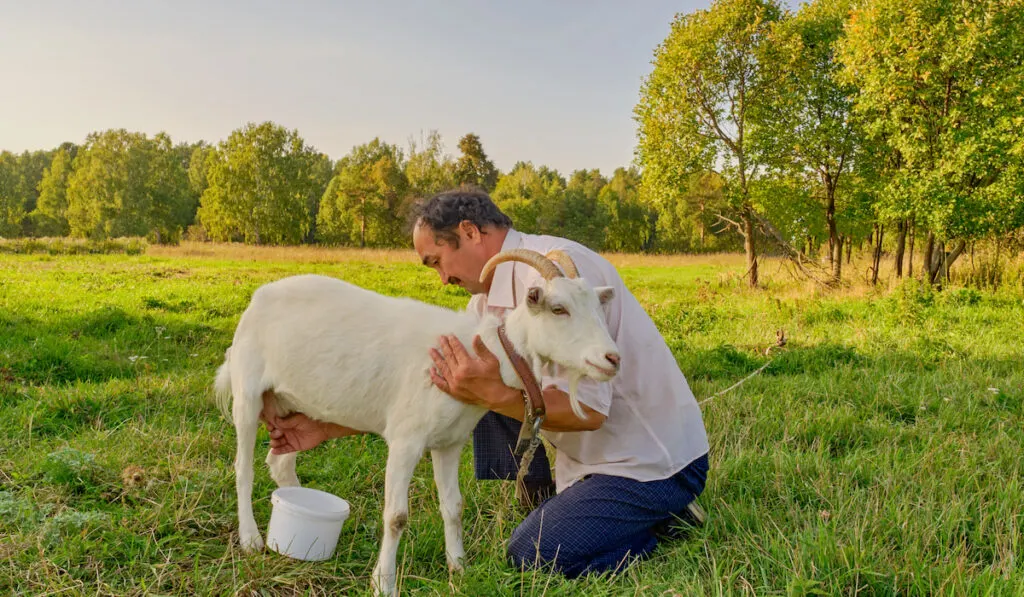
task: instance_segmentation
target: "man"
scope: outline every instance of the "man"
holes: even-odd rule
[[[558,248],[573,258],[581,276],[593,286],[612,286],[616,294],[605,307],[608,329],[621,354],[620,373],[609,382],[580,381],[577,393],[587,418],[579,419],[569,407],[568,382],[552,370],[541,381],[547,413],[542,433],[556,449],[555,476],[557,494],[543,501],[512,534],[507,553],[516,566],[549,566],[569,577],[615,569],[629,558],[647,556],[680,518],[699,521],[701,515],[693,500],[703,491],[708,469],[708,442],[699,407],[673,356],[651,319],[624,285],[615,268],[597,253],[566,239],[520,233],[484,192],[462,188],[437,195],[417,206],[413,243],[424,264],[436,270],[443,284],[458,284],[473,295],[466,310],[481,316],[488,312],[504,317],[542,279],[539,273],[519,261],[500,264],[489,280],[478,280],[484,264],[498,252],[522,247],[545,254]],[[473,433],[475,470],[478,479],[514,479],[520,464],[512,454],[524,413],[522,393],[502,383],[497,359],[477,338],[471,354],[453,335],[439,339],[439,348],[431,350],[433,384],[458,400],[487,407],[488,412]],[[282,453],[311,447],[328,438],[348,435],[355,432],[295,415],[286,419],[270,418],[272,450]],[[543,498],[552,485],[550,465],[542,448],[537,451],[526,480],[534,497]]]

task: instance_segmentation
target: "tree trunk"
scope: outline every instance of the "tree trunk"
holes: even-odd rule
[[[648,233],[647,237],[644,241],[642,247],[643,252],[651,252],[656,244],[657,240],[656,236],[657,234],[657,221],[658,217],[657,214],[651,214],[647,220],[648,224]]]
[[[943,274],[946,282],[948,283],[950,279],[949,270],[955,262],[965,251],[967,244],[965,240],[959,240],[950,253],[944,253],[943,268]]]
[[[896,275],[898,279],[903,277],[903,260],[905,251],[906,239],[909,225],[907,220],[900,220],[897,225],[898,234],[894,260]]]
[[[873,254],[872,275],[871,284],[876,285],[878,280],[882,251],[882,243],[884,236],[884,227],[877,223],[874,224],[875,231],[875,244]]]
[[[995,261],[991,276],[992,281],[991,283],[993,291],[998,290],[998,287],[1001,281],[1000,270],[1000,261],[1001,239],[997,237],[996,240]]]
[[[752,210],[749,206],[744,208],[741,218],[741,222],[743,226],[744,244],[747,260],[748,269],[747,272],[750,288],[756,288],[758,285],[758,267],[754,234],[754,226]]]
[[[366,202],[365,198],[360,198],[360,248],[365,248],[366,227]]]
[[[935,241],[933,232],[929,231],[926,239],[926,243],[923,256],[922,271],[923,278],[930,283],[932,282],[931,272],[932,266],[933,254],[935,246]]]
[[[908,279],[913,277],[913,266],[915,242],[916,224],[912,216],[908,224],[910,237],[907,274]]]
[[[841,235],[837,235],[834,245],[830,236],[830,247],[833,247],[835,251],[835,256],[830,258],[832,261],[832,276],[835,282],[841,281],[843,249],[843,244],[845,237]]]
[[[945,243],[939,240],[934,246],[931,258],[927,260],[927,269],[926,271],[928,283],[935,284],[940,280],[940,274],[943,269],[943,265],[946,257],[945,252]]]
[[[836,262],[842,259],[841,245],[843,241],[839,238],[835,218],[835,202],[834,189],[826,176],[825,184],[827,197],[826,212],[826,220],[828,233],[829,253],[829,259],[833,272],[833,276],[838,282],[840,275],[841,265],[837,265]]]
[[[846,261],[847,265],[850,265],[852,258],[852,239],[848,234],[845,239],[846,251],[847,251],[846,256]]]
[[[938,251],[934,254],[929,262],[928,277],[930,283],[935,284],[939,282],[949,282],[949,271],[954,262],[962,255],[966,247],[966,240],[960,240],[948,254],[945,249],[945,242],[938,243]]]

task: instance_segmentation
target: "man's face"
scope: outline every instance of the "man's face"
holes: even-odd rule
[[[488,257],[478,228],[469,222],[464,222],[453,231],[458,235],[458,247],[445,240],[436,238],[433,230],[426,225],[418,224],[413,233],[414,246],[424,265],[433,268],[439,275],[443,284],[452,284],[460,286],[472,294],[484,293],[488,289],[478,279]]]

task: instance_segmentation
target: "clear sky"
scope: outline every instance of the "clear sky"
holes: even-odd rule
[[[497,166],[506,172],[518,159],[556,167],[566,176],[577,168],[600,168],[606,175],[632,161],[637,129],[631,115],[643,77],[650,71],[654,48],[668,33],[674,14],[708,6],[711,0],[563,1],[440,0],[436,1],[181,1],[27,0],[0,3],[0,150],[50,149],[65,141],[81,143],[88,132],[118,127],[153,134],[163,129],[176,141],[219,141],[247,122],[271,121],[298,130],[307,142],[336,159],[377,136],[404,149],[410,140],[437,128],[453,156],[459,136],[474,131]]]

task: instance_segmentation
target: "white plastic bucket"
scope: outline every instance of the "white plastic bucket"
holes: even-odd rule
[[[301,560],[318,561],[332,557],[344,522],[349,515],[350,509],[348,502],[330,493],[306,487],[283,487],[275,490],[271,495],[272,512],[268,528],[267,543],[270,548],[286,556]]]

